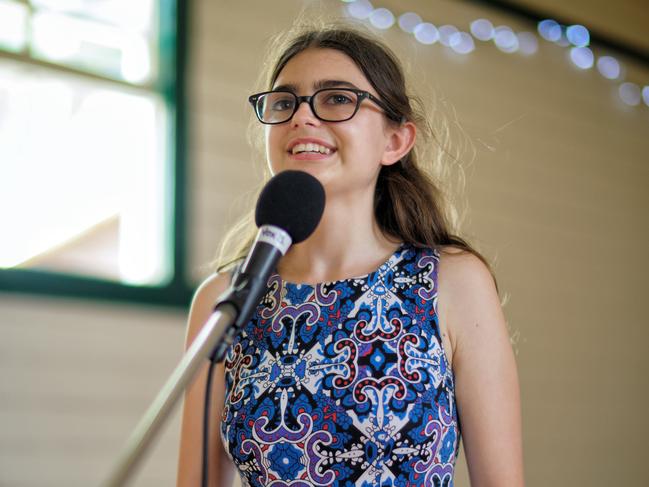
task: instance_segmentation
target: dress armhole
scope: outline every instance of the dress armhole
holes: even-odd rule
[[[433,271],[433,280],[435,293],[433,299],[433,307],[436,319],[436,322],[441,341],[440,345],[442,349],[446,363],[448,369],[452,371],[453,366],[452,359],[452,345],[449,332],[444,321],[439,314],[439,266],[441,262],[441,253],[436,246],[432,250],[436,261],[434,270]]]

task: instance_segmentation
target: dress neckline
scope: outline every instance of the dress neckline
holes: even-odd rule
[[[383,268],[388,266],[394,262],[401,254],[409,249],[411,245],[407,243],[401,243],[393,253],[375,269],[367,273],[360,275],[329,281],[324,281],[316,283],[297,283],[283,279],[276,271],[272,274],[271,279],[276,278],[280,281],[283,286],[289,286],[301,288],[313,288],[325,285],[334,285],[340,283],[351,281],[367,280],[372,275],[377,273]]]

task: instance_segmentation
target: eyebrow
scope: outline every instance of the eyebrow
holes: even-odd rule
[[[357,86],[350,82],[341,80],[318,80],[313,84],[313,88],[317,90],[325,88],[340,87],[347,87],[355,89],[359,89]],[[274,87],[273,90],[282,90],[294,92],[298,91],[297,85],[289,83]]]

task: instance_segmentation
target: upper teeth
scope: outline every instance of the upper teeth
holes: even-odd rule
[[[292,154],[296,154],[302,152],[318,152],[324,154],[329,154],[332,152],[331,149],[321,145],[313,143],[308,143],[304,144],[299,144],[295,145],[292,149]]]

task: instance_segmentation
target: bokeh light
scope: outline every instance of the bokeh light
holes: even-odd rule
[[[455,26],[451,25],[444,25],[439,28],[439,42],[446,46],[450,48],[450,40],[452,35],[458,33],[459,31]]]
[[[590,35],[588,29],[581,25],[570,25],[566,30],[566,37],[570,43],[577,47],[585,47],[589,45],[590,41]]]
[[[561,27],[557,22],[553,20],[548,19],[546,20],[540,21],[537,28],[540,35],[545,39],[552,42],[559,42],[562,36],[562,31]]]
[[[621,84],[619,88],[619,95],[623,102],[628,105],[632,106],[636,106],[640,104],[642,98],[642,94],[640,88],[637,84],[630,82],[626,82]]]
[[[374,10],[373,6],[369,0],[357,0],[347,5],[347,10],[350,15],[355,18],[363,20],[369,18],[371,14]]]
[[[417,14],[412,12],[402,14],[399,18],[398,23],[402,30],[408,33],[413,33],[416,26],[422,23],[421,17]]]
[[[415,37],[420,43],[425,44],[433,44],[439,40],[439,32],[437,28],[431,23],[423,22],[416,26],[413,32]]]
[[[501,51],[509,53],[515,52],[519,46],[518,39],[515,33],[509,27],[505,26],[500,26],[495,28],[494,41],[496,45]]]
[[[395,22],[395,18],[391,11],[386,8],[378,8],[371,13],[369,17],[370,23],[377,28],[382,29],[387,29],[391,27]]]
[[[477,39],[483,41],[488,41],[492,39],[494,34],[494,29],[493,25],[489,20],[485,19],[477,19],[470,24],[470,30],[473,36]]]
[[[621,73],[621,68],[619,62],[614,57],[610,56],[601,56],[597,61],[597,68],[601,75],[608,79],[614,80],[619,78]]]
[[[471,22],[469,32],[463,32],[453,25],[448,24],[437,27],[431,23],[423,21],[420,15],[414,12],[406,12],[396,19],[393,13],[386,8],[374,9],[370,0],[343,0],[350,15],[359,19],[368,19],[373,26],[382,29],[388,29],[397,22],[402,31],[413,34],[418,42],[429,45],[439,42],[459,54],[468,54],[476,49],[474,39],[485,42],[493,40],[498,49],[506,53],[520,52],[523,56],[531,56],[539,51],[539,43],[537,35],[532,32],[514,32],[511,27],[504,25],[495,27],[490,20],[483,18],[476,19]],[[623,69],[617,59],[611,56],[602,56],[596,59],[592,50],[588,47],[590,43],[590,32],[584,25],[576,24],[565,26],[552,19],[544,19],[537,24],[538,34],[544,39],[563,47],[568,47],[568,57],[575,66],[583,70],[591,69],[595,64],[602,77],[613,80],[624,78]],[[642,87],[632,83],[623,83],[618,87],[620,97],[627,105],[637,105],[643,102],[649,106],[649,86]]]
[[[475,49],[475,45],[472,36],[465,32],[459,32],[454,34],[450,38],[450,46],[453,50],[459,54],[467,54],[471,52]]]
[[[573,63],[578,67],[582,69],[590,69],[594,64],[594,56],[591,50],[587,47],[574,47],[570,49],[570,58]]]

